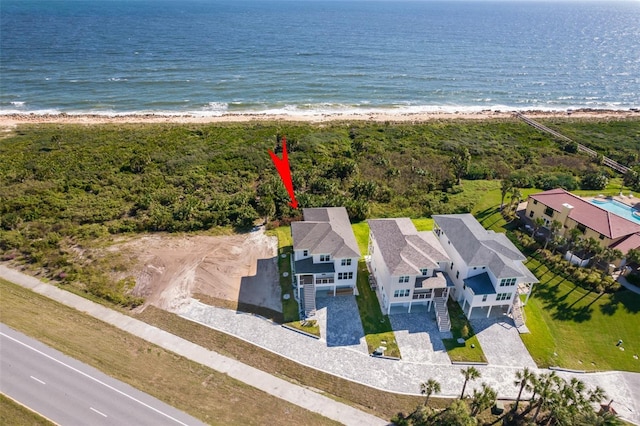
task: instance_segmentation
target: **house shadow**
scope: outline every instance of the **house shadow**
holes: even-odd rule
[[[364,337],[364,333],[356,301],[354,296],[338,296],[334,297],[317,297],[316,302],[316,307],[318,311],[323,310],[326,317],[326,326],[325,339],[328,347],[347,346],[359,346]]]
[[[279,282],[277,263],[277,256],[272,258],[258,259],[255,275],[241,277],[237,305],[237,311],[253,313],[273,320],[280,323],[283,321],[282,309],[281,290]]]

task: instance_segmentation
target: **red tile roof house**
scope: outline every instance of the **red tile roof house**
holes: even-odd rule
[[[563,225],[562,234],[567,236],[570,229],[577,228],[582,231],[584,239],[593,238],[600,243],[601,247],[606,248],[619,249],[624,255],[631,249],[640,247],[640,221],[634,222],[617,215],[589,201],[562,189],[555,189],[534,194],[529,196],[525,214],[530,219],[542,218],[547,226],[556,219]],[[617,266],[622,264],[622,259],[616,262]]]
[[[304,316],[309,317],[315,315],[316,305],[316,293],[321,292],[335,296],[337,294],[354,294],[356,290],[358,261],[360,257],[360,251],[348,217],[345,207],[328,207],[324,208],[303,208],[303,221],[291,223],[291,229],[294,253],[293,272],[295,276],[296,296],[298,301],[304,300]]]

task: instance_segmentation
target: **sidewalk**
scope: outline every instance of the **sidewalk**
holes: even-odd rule
[[[440,382],[442,389],[440,396],[458,397],[462,386],[461,365],[453,365],[441,356],[429,356],[421,360],[389,360],[372,357],[362,350],[364,336],[360,335],[361,342],[350,341],[347,346],[327,345],[326,336],[319,340],[313,339],[291,331],[253,315],[209,306],[194,300],[180,312],[185,317],[247,341],[304,365],[324,371],[360,383],[388,391],[419,395],[421,383],[431,378]],[[363,413],[349,407],[349,417],[335,411],[334,406],[314,409],[316,403],[307,398],[320,396],[304,388],[298,387],[254,369],[245,374],[251,368],[197,346],[146,324],[98,305],[0,265],[0,276],[59,301],[96,316],[86,306],[96,306],[92,310],[101,311],[101,319],[113,324],[112,317],[124,322],[123,330],[140,329],[141,337],[255,386],[277,396],[303,407],[348,424],[386,424],[381,420]],[[576,377],[591,388],[599,386],[605,390],[609,399],[614,399],[612,406],[624,419],[640,425],[640,401],[636,398],[640,391],[640,373],[620,372],[616,371],[584,374],[558,371],[558,375],[566,379]],[[482,375],[480,379],[467,385],[468,394],[485,382],[496,390],[500,398],[516,399],[518,388],[512,384],[516,372],[526,365],[515,365],[502,360],[503,365],[476,366]],[[252,381],[259,375],[266,376],[264,383]],[[286,386],[294,390],[285,393],[277,386]],[[543,373],[549,370],[534,368],[535,373]],[[232,362],[241,366],[234,369],[227,365]],[[180,342],[167,347],[164,341]],[[201,357],[195,358],[195,352],[205,351]],[[278,379],[283,385],[273,385]],[[425,347],[420,350],[437,350]],[[187,350],[182,347],[199,348]],[[414,332],[411,339],[416,337]]]
[[[388,422],[319,394],[308,389],[283,380],[252,367],[208,350],[167,332],[63,290],[32,277],[0,265],[0,277],[29,289],[115,326],[121,329],[182,356],[226,374],[233,378],[255,387],[277,397],[347,425],[386,425]]]

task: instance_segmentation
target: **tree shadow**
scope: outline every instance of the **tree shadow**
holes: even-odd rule
[[[551,317],[557,320],[564,321],[584,322],[590,320],[592,317],[593,310],[590,306],[586,306],[578,307],[573,308],[564,302],[555,305],[555,311]]]
[[[629,313],[634,314],[640,312],[640,295],[637,294],[627,289],[621,289],[611,295],[608,303],[600,305],[601,312],[605,315],[614,315],[618,309],[623,308]]]

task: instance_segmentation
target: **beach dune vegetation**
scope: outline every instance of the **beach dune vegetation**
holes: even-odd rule
[[[481,120],[435,120],[421,124],[368,122],[328,122],[320,124],[294,122],[114,124],[24,124],[5,134],[0,141],[0,257],[42,271],[45,277],[69,284],[83,282],[76,288],[123,305],[136,305],[140,300],[120,296],[131,286],[99,279],[104,269],[117,269],[125,259],[90,259],[87,249],[116,235],[141,232],[197,232],[225,227],[243,231],[266,219],[270,226],[286,225],[302,215],[289,205],[290,199],[269,157],[268,150],[281,151],[281,136],[286,136],[295,194],[300,207],[345,206],[354,222],[371,217],[407,216],[418,217],[472,211],[479,200],[478,190],[501,185],[498,179],[512,178],[514,186],[547,188],[559,185],[569,190],[578,185],[578,176],[598,168],[587,155],[566,152],[560,143],[517,120],[504,118]],[[556,119],[554,123],[583,143],[588,144],[580,135],[611,134],[613,128],[626,131],[616,136],[618,156],[637,161],[640,120],[628,119],[586,122]],[[597,144],[607,154],[612,150]],[[464,188],[457,183],[465,178]],[[459,166],[456,158],[464,160]]]

